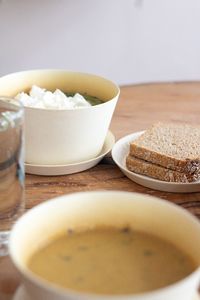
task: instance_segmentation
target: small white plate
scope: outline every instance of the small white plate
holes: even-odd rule
[[[178,193],[183,193],[200,192],[200,182],[185,183],[181,183],[167,182],[155,179],[129,171],[126,166],[126,156],[127,156],[129,152],[130,142],[131,142],[142,134],[145,131],[141,131],[129,135],[124,137],[117,141],[112,150],[112,155],[113,159],[118,166],[121,170],[128,178],[137,183],[146,187],[157,190],[162,191]]]
[[[103,157],[110,152],[115,142],[115,138],[111,131],[108,131],[102,150],[99,155],[89,160],[77,163],[72,164],[60,165],[40,165],[25,163],[25,172],[29,174],[40,175],[48,176],[65,175],[71,174],[83,171],[93,167],[98,164]]]
[[[22,286],[20,286],[17,290],[12,300],[34,300],[29,297],[31,296],[28,296],[24,287]],[[194,300],[200,300],[200,296],[198,295],[197,294],[194,298]]]
[[[13,299],[11,300],[34,300],[29,297],[31,296],[28,296],[26,290],[22,284],[20,287],[19,285],[19,287],[15,293]]]

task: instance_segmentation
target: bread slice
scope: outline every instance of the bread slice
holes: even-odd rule
[[[196,174],[197,173],[189,174],[188,174],[168,169],[160,166],[135,157],[128,155],[126,159],[126,165],[129,170],[133,172],[151,177],[159,180],[171,182],[179,182],[183,183],[194,182],[198,180],[200,176],[200,175]]]
[[[149,129],[145,131],[142,135],[133,141],[130,145],[130,154],[136,157],[161,166],[169,169],[188,174],[199,173],[200,171],[200,126],[194,126],[186,124],[166,123],[162,123],[160,122],[155,124]]]

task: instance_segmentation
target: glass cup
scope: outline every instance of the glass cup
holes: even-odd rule
[[[23,125],[24,111],[22,105],[17,101],[13,99],[4,97],[0,97],[0,256],[8,255],[8,242],[10,229],[17,218],[22,214],[24,207],[24,199],[23,195],[24,189],[24,169],[23,146]]]

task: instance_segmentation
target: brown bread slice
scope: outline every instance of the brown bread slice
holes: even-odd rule
[[[145,131],[142,135],[133,141],[130,145],[130,154],[136,157],[156,164],[175,171],[191,174],[200,172],[200,126],[194,126],[186,124],[166,123],[162,123],[160,122],[155,124],[149,129]]]
[[[168,169],[160,166],[135,157],[128,155],[126,159],[126,165],[129,170],[133,172],[151,177],[159,180],[171,182],[179,182],[183,183],[194,182],[198,180],[200,176],[200,175],[194,173],[192,174],[188,174]]]

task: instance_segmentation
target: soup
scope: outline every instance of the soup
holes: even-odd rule
[[[155,236],[145,233],[131,230],[127,228],[120,229],[100,227],[83,232],[74,232],[70,230],[67,234],[59,236],[54,240],[37,251],[29,260],[28,266],[31,271],[47,280],[60,286],[82,292],[117,295],[122,294],[131,294],[145,292],[163,287],[173,283],[189,275],[196,267],[195,263],[184,253],[183,253],[173,245]]]

